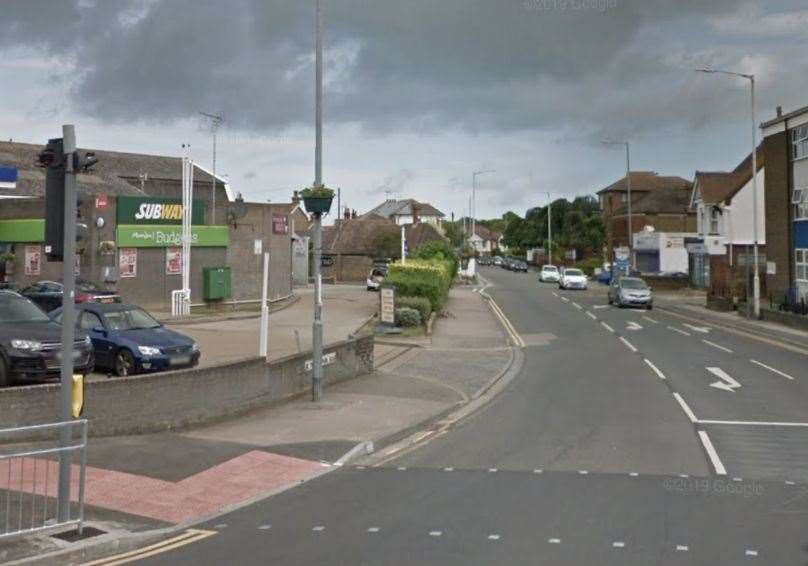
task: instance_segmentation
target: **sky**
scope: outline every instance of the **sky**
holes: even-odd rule
[[[630,140],[632,168],[692,179],[696,170],[731,170],[751,150],[752,136],[748,80],[693,71],[701,66],[726,69],[756,75],[758,123],[774,116],[777,104],[786,112],[808,104],[808,6],[798,0],[322,0],[325,54],[323,181],[329,187],[342,189],[342,203],[363,213],[389,196],[429,201],[449,216],[467,213],[473,171],[494,170],[477,178],[477,217],[488,218],[546,203],[546,199],[591,194],[625,175],[624,149],[601,144],[603,139]],[[63,123],[74,123],[80,147],[181,156],[183,144],[190,144],[192,157],[204,167],[212,166],[211,124],[199,112],[222,114],[224,121],[218,131],[217,168],[248,201],[288,202],[292,191],[312,184],[314,177],[314,0],[0,0],[0,78],[0,139],[39,143],[59,135]]]

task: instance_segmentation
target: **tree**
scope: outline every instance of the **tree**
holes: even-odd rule
[[[454,247],[458,247],[462,246],[464,238],[463,230],[460,222],[455,222],[447,221],[443,223],[444,233]]]
[[[370,245],[373,254],[377,257],[382,257],[399,258],[401,254],[401,239],[400,234],[396,231],[391,231],[385,230],[377,233],[373,238]]]

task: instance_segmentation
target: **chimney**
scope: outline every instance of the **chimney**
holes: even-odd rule
[[[351,214],[350,209],[346,207],[344,211],[343,215],[345,219],[349,219],[351,218]]]
[[[411,207],[412,205],[412,208],[413,224],[417,224],[420,222],[420,218],[419,214],[420,210],[420,204],[415,201],[413,201]]]
[[[783,117],[782,116],[782,106],[778,105],[776,108],[776,112],[777,118]]]
[[[300,200],[301,200],[299,194],[298,190],[294,190],[293,193],[292,197],[291,202],[296,205],[299,204]]]

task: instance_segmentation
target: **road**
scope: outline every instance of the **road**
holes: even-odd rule
[[[808,490],[808,359],[805,355],[662,313],[607,307],[603,288],[568,293],[538,283],[535,274],[517,274],[489,268],[482,273],[493,284],[488,289],[524,343],[522,368],[506,389],[480,410],[438,436],[380,465],[349,466],[200,526],[212,535],[144,559],[141,564],[427,564],[670,565],[805,564],[808,560]]]

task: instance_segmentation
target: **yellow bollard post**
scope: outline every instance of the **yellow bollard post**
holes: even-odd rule
[[[72,416],[77,419],[82,416],[84,407],[84,375],[73,374],[72,379]]]

